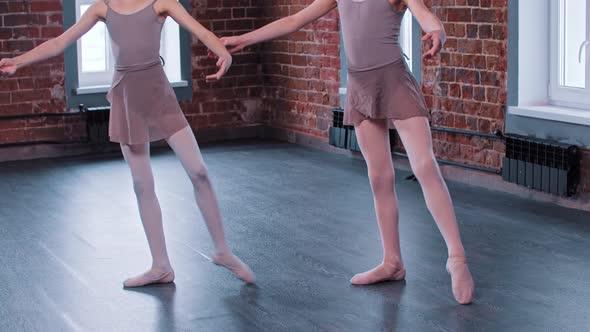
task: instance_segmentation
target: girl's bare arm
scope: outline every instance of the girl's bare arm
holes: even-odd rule
[[[336,0],[315,0],[312,4],[297,13],[272,22],[256,30],[240,36],[226,37],[222,38],[224,45],[229,46],[232,53],[240,50],[247,46],[279,37],[290,34],[299,30],[307,24],[312,22],[325,15],[337,6]]]
[[[99,20],[103,19],[106,12],[106,6],[102,0],[99,0],[90,7],[74,25],[58,37],[45,42],[26,53],[11,59],[7,58],[0,60],[0,73],[3,75],[11,75],[15,73],[17,69],[52,57],[62,53],[69,45],[77,40],[92,28]]]

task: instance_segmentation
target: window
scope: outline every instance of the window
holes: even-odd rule
[[[411,71],[413,68],[412,63],[413,65],[412,48],[412,25],[413,21],[412,16],[409,10],[407,10],[402,21],[400,34],[399,39],[400,44],[403,53],[407,56],[406,60],[409,67]]]
[[[508,36],[507,101],[508,107],[505,121],[507,133],[515,134],[582,146],[590,147],[590,108],[588,72],[589,50],[587,44],[582,42],[588,39],[588,20],[589,0],[508,0]]]
[[[550,103],[555,105],[585,108],[590,107],[590,67],[588,63],[590,52],[589,48],[590,38],[590,26],[587,22],[588,15],[590,8],[590,0],[555,0],[550,2],[550,34],[551,38],[550,59],[550,80],[549,93]]]
[[[557,122],[577,125],[590,126],[590,68],[588,64],[590,57],[590,45],[586,41],[590,37],[588,20],[590,7],[590,0],[508,0],[508,73],[508,98],[507,129],[511,125],[508,118],[523,117],[551,121],[553,126]],[[559,133],[552,131],[552,137],[566,137],[570,135],[564,131]],[[549,129],[543,127],[544,132],[548,133]]]
[[[111,50],[111,43],[105,23],[100,22],[94,27],[77,42],[78,81],[79,85],[77,91],[79,93],[91,92],[103,89],[111,84],[115,64]],[[181,78],[180,53],[180,33],[179,25],[169,17],[165,23],[163,29],[162,34],[160,55],[165,59],[165,64],[164,68],[169,80],[177,85],[182,85]],[[76,0],[76,19],[79,19],[84,13],[95,1],[93,0]]]

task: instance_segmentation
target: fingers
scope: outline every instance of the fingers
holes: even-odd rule
[[[433,57],[436,56],[442,47],[442,44],[439,36],[433,32],[428,32],[422,39],[423,41],[432,40],[432,46],[427,52],[423,54],[422,58],[424,59],[428,59]]]
[[[227,51],[229,51],[229,52],[233,54],[234,53],[240,51],[242,48],[242,46],[238,45],[239,46],[235,46]]]
[[[219,78],[217,74],[213,74],[215,75],[210,75],[206,76],[206,82],[211,82],[220,80],[219,79]]]
[[[227,70],[224,65],[225,63],[226,62],[222,59],[219,59],[219,61],[217,61],[217,65],[219,68],[219,69],[216,74],[211,75],[209,75],[204,79],[208,82],[219,81],[223,75],[224,75]]]
[[[206,76],[206,81],[209,82],[215,81],[219,81],[221,77],[222,77],[225,72],[224,73],[224,68],[220,68],[217,73],[210,75]]]
[[[221,37],[220,40],[224,46],[231,46],[236,44],[235,38],[233,37]]]
[[[432,49],[427,52],[423,54],[422,58],[425,59],[429,59],[433,57],[434,55],[433,51],[432,50]]]
[[[221,77],[225,75],[229,68],[226,60],[222,58],[220,58],[217,62],[217,64],[216,64],[219,68],[219,70],[214,74],[206,76],[206,81],[209,82],[217,81],[221,79]]]
[[[2,67],[6,64],[7,60],[8,59],[4,58],[0,60],[0,67]]]

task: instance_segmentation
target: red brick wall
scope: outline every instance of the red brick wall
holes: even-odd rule
[[[269,111],[269,125],[318,137],[327,138],[327,132],[332,120],[332,108],[339,106],[339,98],[340,42],[338,16],[334,10],[328,15],[309,25],[293,35],[263,44],[260,49],[262,68],[265,104]],[[276,19],[298,12],[313,0],[263,0],[260,26]]]
[[[191,125],[196,129],[216,127],[234,127],[257,123],[265,122],[268,116],[262,104],[262,79],[259,66],[259,56],[254,53],[242,53],[234,56],[234,63],[230,70],[220,82],[214,83],[205,83],[205,76],[216,71],[214,67],[215,61],[207,57],[207,47],[193,38],[192,50],[193,56],[192,62],[193,72],[193,100],[189,103],[183,103],[182,107]],[[258,18],[260,4],[255,0],[192,0],[190,13],[202,24],[219,36],[224,36],[248,32],[255,28],[255,23]]]
[[[49,112],[63,112],[66,108],[64,85],[64,65],[63,55],[21,70],[13,77],[0,79],[0,115],[6,115],[27,114]],[[61,33],[63,21],[61,1],[0,1],[0,58],[18,55]],[[0,143],[7,143],[29,141],[58,140],[68,139],[79,137],[81,132],[80,118],[36,118],[24,120],[0,120]]]
[[[507,40],[507,0],[429,0],[424,1],[443,22],[448,36],[448,40],[438,59],[423,62],[423,92],[431,110],[433,126],[438,126],[492,133],[496,129],[504,130],[506,98]],[[439,132],[433,132],[434,149],[437,156],[444,159],[497,169],[501,168],[501,158],[505,149],[502,143],[494,139]]]

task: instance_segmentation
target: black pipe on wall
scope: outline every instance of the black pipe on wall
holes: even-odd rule
[[[496,169],[478,166],[457,162],[441,159],[436,159],[437,163],[444,164],[456,166],[469,169],[476,170],[489,173],[497,174],[501,174],[501,170],[496,170]],[[404,153],[396,152],[392,152],[393,155],[405,158],[407,159],[408,155]]]
[[[504,135],[501,130],[497,129],[494,133],[484,133],[476,131],[466,130],[453,128],[443,127],[432,126],[431,129],[432,131],[436,131],[452,133],[458,134],[475,136],[484,137],[492,139],[503,139]]]

